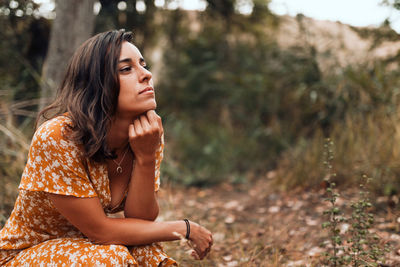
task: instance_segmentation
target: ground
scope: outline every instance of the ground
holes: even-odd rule
[[[189,248],[183,241],[165,243],[166,250],[173,257],[180,262],[181,266],[316,266],[321,266],[321,256],[324,251],[319,244],[327,244],[329,239],[327,230],[323,230],[321,224],[328,219],[322,213],[331,205],[324,200],[327,196],[325,189],[321,188],[317,190],[294,190],[287,193],[277,192],[272,184],[272,179],[265,178],[246,184],[237,185],[223,184],[207,189],[173,187],[166,184],[159,194],[162,211],[159,220],[174,220],[178,218],[188,218],[201,224],[213,232],[214,244],[211,252],[207,258],[202,261],[193,260],[189,254]],[[391,250],[386,256],[386,266],[400,266],[400,211],[397,198],[380,197],[374,200],[374,208],[370,211],[375,214],[375,223],[373,229],[381,238],[381,243],[391,244]],[[355,189],[340,190],[341,196],[337,202],[343,211],[353,199],[358,195]]]

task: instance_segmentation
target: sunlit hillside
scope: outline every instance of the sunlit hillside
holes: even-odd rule
[[[400,35],[388,27],[383,26],[379,28],[371,27],[355,27],[337,22],[317,20],[299,15],[296,17],[284,16],[280,17],[280,26],[275,32],[278,43],[283,47],[300,46],[309,46],[315,48],[317,55],[318,62],[324,71],[329,71],[332,67],[337,68],[344,67],[355,64],[361,64],[375,60],[395,57],[400,49]]]

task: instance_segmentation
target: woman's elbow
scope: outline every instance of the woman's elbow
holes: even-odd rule
[[[157,204],[153,209],[147,211],[141,214],[137,212],[127,209],[124,210],[124,214],[125,218],[132,218],[141,219],[149,221],[155,221],[157,218],[159,214],[159,208]]]
[[[151,219],[149,220],[154,221],[157,219],[157,218],[159,214],[159,210],[158,205],[156,210],[155,210],[153,215]]]
[[[83,232],[86,237],[92,242],[96,244],[99,244],[103,245],[112,244],[115,240],[112,239],[111,232],[109,227],[107,227],[107,223],[103,223],[102,225],[97,225],[96,227],[92,227],[91,229],[84,232]]]

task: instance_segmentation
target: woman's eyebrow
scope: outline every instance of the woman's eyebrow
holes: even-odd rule
[[[126,58],[119,60],[118,63],[132,63],[132,59],[130,58]],[[144,57],[143,59],[142,56],[139,60],[140,63],[145,63]]]
[[[123,59],[118,61],[118,63],[131,63],[132,61],[132,59],[130,58],[125,58]]]

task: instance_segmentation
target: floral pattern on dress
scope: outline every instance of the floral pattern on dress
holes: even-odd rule
[[[42,124],[36,132],[32,140],[26,166],[23,172],[19,189],[20,191],[13,210],[5,225],[0,231],[0,265],[11,266],[157,266],[161,264],[165,266],[177,265],[175,261],[165,254],[160,244],[156,243],[143,246],[103,245],[91,243],[83,234],[58,212],[48,197],[48,193],[58,194],[79,197],[98,197],[105,212],[110,211],[111,196],[107,169],[106,164],[93,162],[83,157],[83,147],[66,138],[68,129],[67,125],[71,125],[71,120],[66,116],[59,116]],[[162,141],[156,154],[155,183],[155,191],[159,190],[160,178],[160,166],[163,155],[164,142],[162,137]]]

